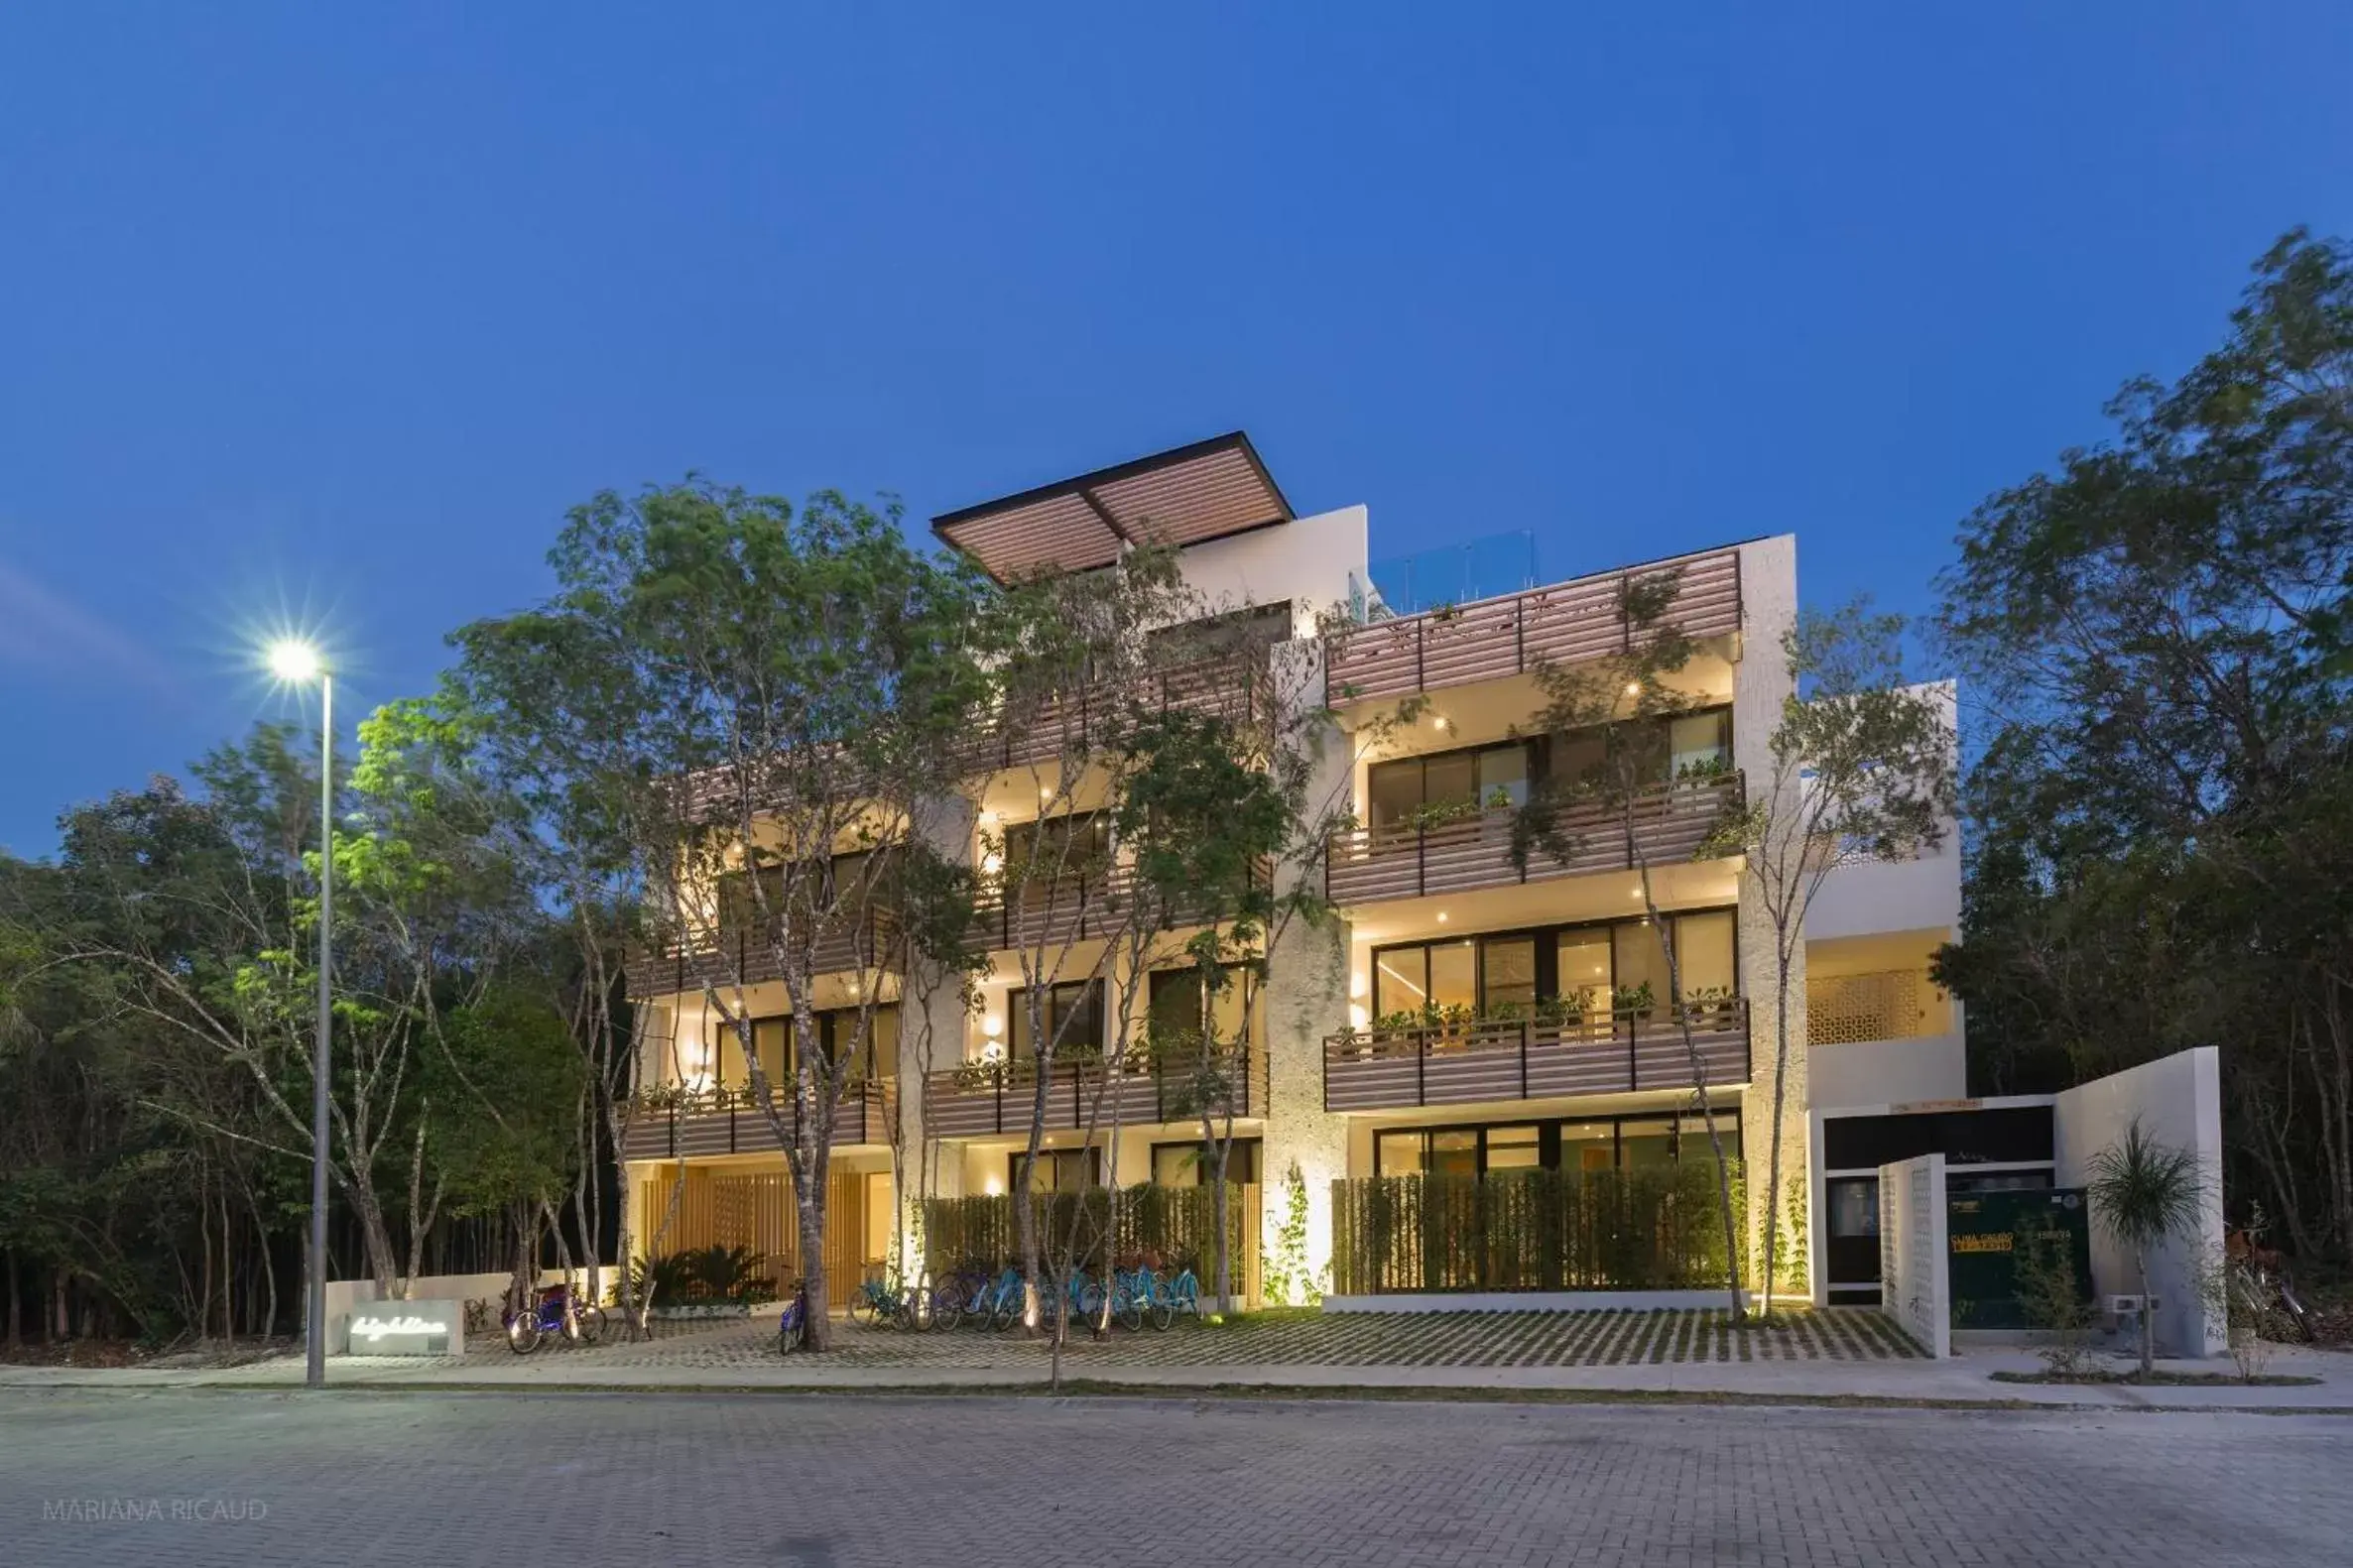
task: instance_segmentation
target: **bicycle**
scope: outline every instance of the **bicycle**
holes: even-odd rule
[[[796,1279],[793,1294],[781,1315],[778,1336],[779,1355],[788,1355],[806,1349],[809,1333],[809,1306],[804,1279]]]
[[[990,1328],[1001,1331],[1009,1328],[1025,1314],[1027,1298],[1027,1282],[1018,1268],[1008,1266],[999,1276],[993,1291],[986,1321]]]
[[[2259,1210],[2257,1219],[2244,1228],[2227,1234],[2225,1252],[2234,1307],[2243,1312],[2259,1337],[2285,1342],[2310,1343],[2314,1336],[2310,1311],[2295,1290],[2291,1272],[2279,1252],[2259,1245],[2262,1226]]]
[[[1132,1264],[1115,1267],[1111,1292],[1111,1305],[1114,1316],[1131,1331],[1140,1330],[1149,1317],[1156,1331],[1165,1331],[1173,1321],[1175,1313],[1174,1298],[1159,1274],[1159,1261],[1155,1255],[1147,1253],[1137,1257]]]
[[[1183,1266],[1169,1286],[1171,1307],[1170,1314],[1172,1322],[1178,1313],[1189,1313],[1197,1324],[1201,1319],[1198,1280],[1191,1266]]]
[[[890,1326],[913,1330],[928,1326],[930,1319],[930,1304],[926,1293],[920,1289],[907,1289],[880,1278],[869,1278],[862,1281],[849,1302],[848,1311],[851,1321],[862,1327]]]
[[[577,1301],[566,1284],[559,1283],[541,1290],[532,1306],[520,1312],[510,1309],[502,1314],[502,1322],[511,1350],[520,1356],[535,1353],[548,1334],[559,1334],[574,1345],[593,1346],[601,1336],[606,1325],[605,1313],[597,1304]]]

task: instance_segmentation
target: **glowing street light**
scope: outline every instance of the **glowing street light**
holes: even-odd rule
[[[315,1030],[313,1114],[313,1152],[306,1338],[306,1385],[314,1388],[324,1387],[324,1300],[328,1186],[331,971],[332,676],[318,649],[307,642],[289,639],[273,643],[267,651],[268,665],[279,679],[296,685],[318,681],[321,695],[320,760],[321,854],[318,919],[318,977]]]

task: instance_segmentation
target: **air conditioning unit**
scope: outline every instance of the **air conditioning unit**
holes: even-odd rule
[[[2122,1293],[2108,1296],[2105,1300],[2105,1308],[2109,1314],[2120,1317],[2138,1316],[2142,1310],[2144,1298],[2140,1294]],[[2151,1297],[2148,1302],[2153,1310],[2162,1306],[2162,1298]]]

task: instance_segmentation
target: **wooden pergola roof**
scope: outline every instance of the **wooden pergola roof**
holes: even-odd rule
[[[1083,571],[1109,565],[1129,546],[1147,543],[1180,547],[1292,520],[1293,512],[1244,432],[1237,431],[934,517],[932,529],[945,543],[974,559],[1000,583],[1046,571]]]

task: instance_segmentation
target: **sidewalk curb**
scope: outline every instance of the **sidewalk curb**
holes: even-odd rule
[[[1585,1387],[1539,1387],[1462,1385],[1170,1384],[1070,1378],[1056,1390],[1042,1381],[942,1384],[534,1384],[374,1380],[329,1387],[323,1395],[401,1395],[652,1397],[770,1396],[934,1400],[944,1398],[1077,1399],[1165,1404],[1173,1402],[1259,1402],[1273,1404],[1393,1403],[1841,1408],[1867,1410],[2192,1414],[2353,1417],[2353,1405],[2233,1404],[1891,1395],[1787,1391]],[[0,1389],[29,1392],[183,1393],[285,1396],[310,1394],[302,1386],[188,1382],[127,1385],[96,1381],[0,1384]]]

